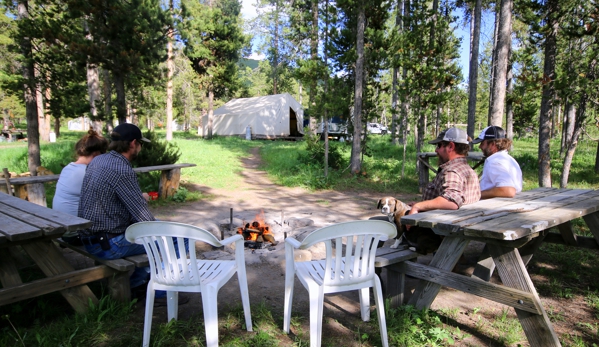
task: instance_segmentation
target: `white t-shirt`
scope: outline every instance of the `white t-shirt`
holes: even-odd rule
[[[518,193],[522,191],[522,172],[516,160],[508,154],[507,150],[503,150],[495,153],[487,158],[484,163],[483,172],[480,182],[480,187],[481,191],[487,190],[496,187],[514,187]]]
[[[53,200],[52,208],[75,216],[78,216],[78,209],[81,193],[81,188],[87,165],[83,164],[77,164],[72,162],[62,169],[56,188],[56,191]]]

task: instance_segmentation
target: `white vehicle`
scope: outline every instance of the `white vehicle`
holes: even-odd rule
[[[387,127],[381,124],[377,123],[367,123],[367,129],[368,133],[373,134],[378,134],[385,135],[387,132]]]

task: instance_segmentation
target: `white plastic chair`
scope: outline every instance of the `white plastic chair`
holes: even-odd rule
[[[217,295],[220,288],[237,272],[245,318],[247,331],[252,331],[252,326],[244,254],[244,243],[242,235],[235,235],[220,241],[211,233],[203,229],[190,225],[179,223],[163,221],[133,223],[126,231],[126,239],[130,242],[144,245],[150,264],[151,276],[147,289],[146,307],[144,321],[143,346],[149,346],[155,290],[162,290],[167,291],[167,302],[168,320],[177,319],[178,309],[178,292],[202,292],[202,297],[206,334],[206,345],[210,347],[218,347],[218,326]],[[197,260],[195,250],[195,241],[202,241],[218,248],[235,242],[235,260]],[[189,239],[189,252],[185,251],[184,238]],[[177,238],[177,245],[172,241]],[[177,255],[184,255],[188,256],[178,257]]]
[[[321,343],[324,294],[334,293],[355,290],[359,290],[362,321],[370,320],[370,304],[369,287],[373,288],[383,346],[387,347],[388,343],[384,305],[380,279],[376,276],[374,267],[376,251],[378,243],[396,235],[396,229],[394,225],[386,221],[374,220],[362,220],[341,223],[321,228],[312,232],[301,243],[292,237],[288,237],[285,241],[286,276],[285,281],[284,331],[289,334],[294,284],[294,276],[296,275],[309,293],[310,307],[310,347],[319,347]],[[294,249],[306,249],[320,242],[325,243],[326,253],[326,259],[301,262],[294,262]]]

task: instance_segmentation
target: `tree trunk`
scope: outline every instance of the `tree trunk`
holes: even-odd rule
[[[277,95],[278,83],[278,79],[279,57],[279,15],[279,2],[275,0],[274,4],[275,8],[274,9],[274,29],[273,42],[272,46],[274,50],[273,55],[272,71],[273,87],[273,94]]]
[[[509,139],[513,139],[513,121],[514,115],[513,98],[513,94],[512,96],[514,86],[513,83],[513,75],[512,52],[511,43],[508,52],[507,78],[507,82],[506,111],[506,122],[505,126],[506,132],[506,137]],[[512,31],[512,27],[510,25],[510,32]]]
[[[568,100],[566,104],[566,113],[565,117],[564,126],[563,136],[562,149],[568,148],[572,140],[575,126],[576,106],[572,102]],[[564,151],[559,151],[562,152]]]
[[[43,87],[41,83],[42,77],[40,74],[38,66],[34,63],[34,73],[37,82],[35,92],[36,97],[36,101],[39,131],[40,140],[47,142],[49,142],[49,127],[46,127],[46,124],[44,108],[44,97],[42,91]]]
[[[476,2],[471,21],[470,42],[471,42],[470,49],[469,74],[468,86],[469,90],[468,107],[467,134],[472,138],[474,138],[476,115],[477,88],[478,74],[478,64],[479,48],[482,4],[482,0],[476,0]]]
[[[501,3],[499,25],[497,41],[497,56],[495,81],[493,91],[492,103],[490,107],[491,111],[490,116],[490,125],[502,126],[503,114],[505,105],[506,85],[507,75],[508,55],[511,44],[511,15],[513,0],[502,0]]]
[[[105,98],[104,107],[106,126],[106,130],[109,135],[112,132],[113,128],[112,104],[111,102],[112,98],[112,85],[110,77],[110,74],[108,70],[104,69],[103,71],[104,79],[104,92]]]
[[[39,135],[39,126],[37,108],[37,104],[35,94],[35,85],[34,66],[32,58],[32,45],[29,37],[23,37],[20,43],[21,52],[24,58],[22,65],[24,99],[26,108],[27,130],[28,156],[28,168],[32,176],[37,176],[37,167],[41,165]],[[29,16],[28,9],[28,2],[23,0],[18,2],[18,19],[23,20]]]
[[[362,125],[361,121],[362,111],[363,82],[364,76],[364,42],[365,20],[365,13],[364,4],[359,4],[359,9],[357,25],[357,36],[356,51],[357,55],[355,77],[354,114],[354,130],[350,165],[352,174],[358,174],[361,170],[361,163],[360,159],[361,149],[361,135]]]
[[[99,118],[96,104],[100,97],[99,82],[99,74],[97,66],[95,64],[91,64],[87,63],[87,86],[89,98],[90,114],[90,123],[92,129],[100,134],[102,131],[102,123]]]
[[[311,58],[313,62],[316,62],[318,58],[318,0],[312,0],[311,6],[312,16],[312,23],[310,39],[311,53]],[[310,110],[310,119],[309,123],[310,129],[310,133],[315,134],[317,133],[317,119],[314,111],[316,107],[316,95],[317,81],[314,77],[310,82],[309,101],[308,109]]]
[[[499,26],[500,12],[496,4],[495,9],[494,34],[493,39],[493,45],[490,72],[491,74],[489,84],[490,88],[489,93],[489,103],[487,124],[491,124],[491,106],[493,103],[493,95],[494,97],[493,91],[495,88],[496,78],[495,80],[497,65],[497,43]]]
[[[548,0],[546,10],[548,21],[547,25],[549,29],[545,41],[545,52],[543,74],[543,81],[541,105],[540,117],[538,158],[539,168],[539,187],[551,187],[551,169],[550,146],[551,131],[552,105],[555,93],[554,85],[555,73],[555,63],[557,52],[557,33],[559,25],[557,14],[559,4],[557,0]]]
[[[127,108],[125,90],[124,81],[124,77],[119,73],[115,73],[113,77],[114,77],[115,90],[116,94],[117,117],[119,124],[127,123]]]
[[[329,125],[328,118],[328,109],[327,105],[328,103],[329,81],[329,74],[327,73],[324,77],[324,87],[323,104],[325,105],[323,115],[324,113],[324,119],[326,120],[324,126],[325,135],[324,162],[324,178],[328,177],[329,155],[329,148],[328,129]],[[324,46],[327,47],[328,46],[329,32],[329,0],[325,0],[325,41]],[[324,66],[328,66],[328,58],[327,51],[325,48],[324,53]]]
[[[174,33],[174,29],[171,25],[168,29],[167,37],[168,35],[167,48],[167,78],[166,101],[166,141],[171,141],[173,137],[173,131],[172,127],[173,117],[173,84],[174,66],[173,49]],[[174,5],[173,0],[169,0],[169,11],[174,21]]]
[[[208,95],[208,116],[207,135],[207,139],[212,139],[213,133],[213,109],[214,95],[213,88],[209,86]]]
[[[577,110],[576,121],[575,127],[572,138],[568,145],[568,149],[564,157],[563,164],[563,168],[561,173],[560,182],[560,188],[567,188],[568,179],[573,157],[578,143],[578,139],[581,133],[584,126],[584,122],[586,117],[586,103],[588,96],[585,91],[581,97],[580,105]]]

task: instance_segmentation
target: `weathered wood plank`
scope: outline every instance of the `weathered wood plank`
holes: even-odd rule
[[[542,314],[536,314],[519,309],[515,309],[524,331],[531,346],[536,347],[561,346],[558,338],[547,315],[542,306],[540,300],[517,249],[511,249],[489,244],[489,251],[495,261],[497,270],[504,285],[512,288],[531,293],[541,310]]]
[[[91,221],[74,216],[68,214],[31,203],[27,201],[4,194],[0,194],[0,204],[5,205],[0,208],[5,214],[9,214],[13,218],[18,219],[25,223],[36,225],[40,222],[39,226],[45,236],[62,234],[66,231],[84,229],[91,226]],[[8,208],[15,209],[7,213]],[[36,219],[46,220],[44,222]],[[20,212],[13,211],[18,209]]]
[[[599,242],[599,212],[595,212],[590,214],[583,216],[583,218],[598,244]]]
[[[577,236],[574,232],[573,227],[571,221],[568,221],[559,225],[558,224],[558,229],[566,244],[575,246],[576,244],[577,246],[577,239],[576,241]]]
[[[14,241],[30,239],[42,236],[43,232],[40,228],[15,218],[6,213],[15,210],[1,203],[0,204],[0,221],[0,232],[6,240]]]
[[[516,213],[500,217],[471,225],[466,225],[466,222],[461,222],[464,235],[488,238],[508,240],[515,240],[528,235],[553,227],[571,220],[599,210],[599,193],[596,191],[591,193],[570,197],[553,202],[532,212]],[[455,228],[455,226],[448,226],[448,228]],[[445,226],[437,226],[441,229]]]
[[[443,286],[455,289],[500,303],[533,313],[540,314],[542,309],[539,303],[535,301],[534,296],[530,293],[524,291],[490,283],[476,278],[471,278],[466,276],[435,268],[425,265],[412,262],[405,262],[397,265],[398,269],[408,275],[427,281],[439,284]]]
[[[60,174],[55,174],[53,175],[32,176],[26,177],[20,177],[10,178],[9,180],[11,185],[23,185],[37,183],[46,183],[51,182],[58,181]],[[184,168],[187,167],[193,167],[197,166],[196,164],[186,163],[181,163],[177,164],[173,164],[153,166],[141,167],[132,169],[137,173],[142,173],[146,172],[167,170]]]
[[[164,165],[150,166],[133,168],[136,173],[138,173],[156,171],[162,171],[175,169],[179,169],[189,167],[193,167],[197,166],[196,164],[186,163],[180,163],[176,164],[170,164]]]
[[[469,240],[448,236],[443,239],[440,247],[430,263],[429,266],[443,270],[451,270],[456,264],[469,242]],[[429,308],[439,292],[442,285],[424,281],[420,281],[417,286],[413,295],[410,299],[409,303],[420,309]]]
[[[17,266],[8,249],[0,249],[0,282],[3,288],[6,288],[16,286],[22,284],[22,280],[18,272]]]
[[[118,271],[124,272],[135,269],[135,264],[130,261],[123,259],[116,259],[110,260],[99,258],[87,252],[83,246],[75,246],[67,243],[60,239],[56,239],[55,242],[74,251],[87,257],[94,260],[97,263],[103,264]],[[147,255],[143,254],[145,255],[147,262]]]
[[[54,292],[59,290],[63,290],[81,285],[104,278],[113,276],[116,271],[104,265],[101,265],[90,268],[79,270],[42,279],[11,287],[0,289],[0,306]]]
[[[49,241],[40,241],[21,245],[46,276],[52,276],[74,272],[75,270],[62,255],[55,245]],[[88,299],[95,303],[99,301],[86,284],[74,287],[60,291],[63,296],[78,313],[85,313],[88,308]]]
[[[392,251],[392,252],[385,251],[385,248],[380,248],[377,252],[375,260],[375,267],[384,267],[393,264],[417,258],[420,254],[407,249],[401,250],[386,248]],[[384,250],[380,252],[379,250]]]
[[[576,243],[575,247],[590,249],[599,249],[599,244],[595,238],[582,236],[577,236]],[[560,234],[550,232],[545,236],[544,242],[567,245],[566,244],[563,238]]]
[[[30,225],[32,227],[36,228],[42,232],[42,233],[37,236],[46,235],[52,235],[65,232],[65,227],[61,224],[57,223],[52,220],[50,215],[45,214],[45,217],[40,217],[39,214],[33,215],[28,211],[23,209],[14,208],[3,203],[0,203],[2,214],[11,218],[14,220]],[[46,211],[53,211],[51,210],[46,208]],[[38,206],[37,204],[32,206]],[[16,240],[12,239],[10,240],[14,241]]]

